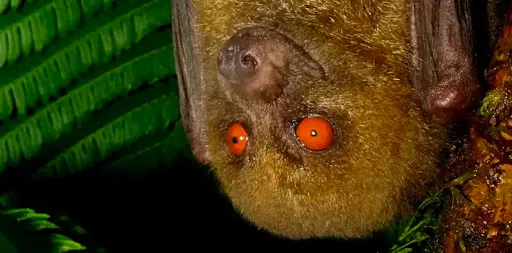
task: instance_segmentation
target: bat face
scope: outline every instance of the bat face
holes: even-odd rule
[[[413,55],[427,49],[423,44],[415,48],[409,29],[411,9],[405,1],[353,1],[343,0],[321,1],[266,1],[197,0],[193,1],[174,1],[174,33],[180,88],[181,110],[194,154],[199,161],[213,167],[224,191],[241,214],[256,225],[276,234],[291,238],[302,238],[332,236],[345,237],[364,236],[389,224],[396,216],[409,209],[412,200],[424,193],[427,183],[435,176],[437,158],[443,139],[443,128],[426,116],[423,108],[432,108],[432,102],[449,96],[458,101],[474,93],[470,88],[454,88],[437,79],[434,85],[411,83],[411,73],[415,66],[410,60]],[[430,87],[444,88],[444,96],[433,96]],[[413,80],[426,80],[420,75],[413,76]],[[450,105],[450,99],[444,99],[445,104]],[[457,107],[466,107],[457,101]]]

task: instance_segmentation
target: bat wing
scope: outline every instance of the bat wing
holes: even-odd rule
[[[180,109],[182,120],[193,154],[200,163],[204,164],[208,164],[210,159],[205,147],[204,106],[203,98],[204,93],[201,63],[201,39],[196,27],[194,17],[196,17],[194,7],[190,0],[173,0],[173,19],[172,24],[175,62],[176,66],[179,87],[180,105]]]
[[[425,113],[438,123],[447,123],[468,116],[468,112],[477,100],[480,93],[480,84],[478,79],[473,47],[474,37],[472,27],[471,7],[474,3],[470,0],[455,1],[451,0],[413,0],[411,6],[411,44],[413,53],[412,62],[414,69],[412,73],[412,85],[418,91]]]

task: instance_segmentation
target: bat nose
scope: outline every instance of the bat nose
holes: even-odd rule
[[[271,39],[273,38],[262,37],[261,34],[256,35],[249,33],[238,33],[227,41],[217,54],[217,65],[219,73],[228,80],[232,87],[238,94],[247,99],[259,99],[268,102],[274,100],[280,96],[283,88],[286,83],[287,65],[287,56],[286,47],[282,41]]]
[[[224,48],[219,51],[217,63],[220,74],[233,83],[246,83],[258,70],[258,68],[263,59],[263,53],[258,49],[256,45],[246,45],[249,43],[244,43],[243,39],[239,38],[234,39],[229,41]]]

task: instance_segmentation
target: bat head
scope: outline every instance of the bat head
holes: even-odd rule
[[[256,225],[276,234],[291,238],[323,237],[327,236],[350,237],[364,236],[389,224],[398,215],[410,209],[411,202],[424,193],[428,182],[435,176],[437,159],[443,139],[443,128],[429,120],[423,113],[421,92],[417,92],[410,80],[411,64],[410,32],[406,29],[410,10],[404,1],[353,1],[343,0],[321,1],[270,1],[198,0],[194,1],[174,1],[174,38],[180,88],[181,112],[194,155],[201,162],[213,167],[224,191],[241,214]]]

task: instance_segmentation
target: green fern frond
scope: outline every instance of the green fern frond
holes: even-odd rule
[[[57,97],[60,90],[68,86],[71,80],[87,70],[92,66],[108,62],[115,56],[128,49],[134,44],[153,31],[164,25],[170,24],[171,19],[170,8],[170,1],[166,0],[133,0],[125,2],[111,11],[102,12],[96,17],[85,22],[85,27],[71,36],[64,38],[49,46],[48,49],[17,64],[8,66],[0,69],[2,80],[0,84],[0,120],[4,120],[16,111],[20,115],[25,115],[28,109],[35,107],[36,103],[41,100],[44,105],[49,102],[50,97]]]
[[[180,119],[171,131],[167,130],[156,132],[152,134],[145,135],[135,142],[124,148],[120,151],[110,156],[98,169],[103,173],[115,173],[127,177],[139,178],[148,172],[149,170],[158,168],[163,165],[169,165],[176,159],[178,155],[188,154],[188,143],[185,136],[185,131]]]
[[[0,67],[16,62],[22,55],[26,58],[32,51],[39,52],[56,38],[64,36],[79,25],[83,15],[90,16],[102,9],[103,5],[108,6],[112,5],[112,0],[101,1],[59,0],[40,0],[34,3],[26,5],[20,12],[11,12],[5,15],[0,16]],[[20,6],[21,1],[4,1],[3,6],[0,2],[0,12],[2,12],[2,8],[9,7],[16,9]]]
[[[16,10],[21,7],[24,3],[29,3],[35,1],[33,0],[0,0],[0,14],[2,14],[9,10]]]
[[[28,208],[23,208],[21,209],[13,209],[0,212],[0,235],[7,237],[9,242],[13,244],[20,252],[65,252],[81,250],[85,250],[86,247],[61,234],[48,232],[59,228],[60,227],[48,220],[51,217],[47,214],[41,213],[37,213],[33,210]]]
[[[38,152],[42,145],[55,140],[63,134],[70,131],[75,124],[79,124],[92,112],[100,109],[108,102],[137,88],[144,82],[152,82],[170,75],[174,72],[171,44],[167,41],[171,30],[166,30],[147,36],[143,41],[137,44],[129,51],[119,57],[114,61],[97,68],[86,75],[64,96],[37,111],[34,115],[9,122],[0,128],[0,174],[8,165],[15,166],[23,158],[29,159]]]
[[[82,171],[91,167],[96,162],[102,161],[108,157],[112,153],[144,136],[167,128],[171,122],[177,121],[179,114],[179,103],[177,95],[171,92],[173,86],[165,82],[154,83],[150,88],[126,97],[117,102],[94,117],[94,122],[87,124],[87,126],[77,130],[72,133],[72,137],[67,138],[72,145],[59,155],[40,170],[36,177],[58,177]]]
[[[179,106],[176,79],[169,77],[175,74],[170,25],[171,21],[171,0],[0,0],[0,111],[0,173],[5,191],[11,192],[24,187],[17,184],[32,176],[37,179],[60,177],[88,170],[95,165],[103,172],[126,171],[138,164],[138,170],[170,163],[183,151],[187,151],[187,141],[180,121]],[[15,209],[3,212],[8,207],[9,198],[0,199],[0,242],[6,238],[22,252],[63,252],[86,249],[83,245],[61,234],[88,244],[88,251],[95,247],[93,243],[84,237],[80,226],[71,226],[77,233],[67,234],[66,226],[57,219],[50,219],[49,215],[37,213],[31,209]],[[8,167],[8,173],[2,173]]]

